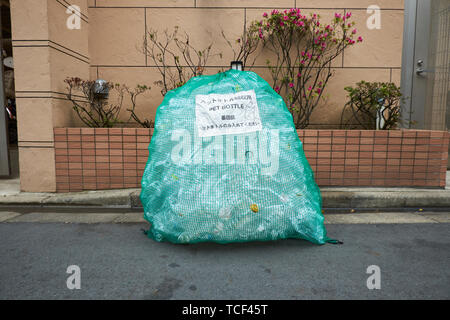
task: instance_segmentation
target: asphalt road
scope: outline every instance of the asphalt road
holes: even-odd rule
[[[245,299],[450,299],[450,293],[450,223],[428,224],[359,224],[345,225],[335,224],[327,226],[329,235],[344,241],[344,245],[329,245],[319,246],[300,240],[223,245],[213,244],[181,245],[153,242],[139,230],[147,225],[141,223],[111,224],[18,223],[0,223],[0,299]],[[66,281],[70,274],[66,273],[69,265],[79,265],[81,276],[81,289],[68,290]],[[379,266],[381,272],[380,289],[368,290],[366,283],[368,277],[367,268],[372,265]]]

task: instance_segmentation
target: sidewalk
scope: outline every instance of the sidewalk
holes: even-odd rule
[[[349,212],[359,209],[365,211],[397,209],[409,209],[416,210],[425,208],[432,209],[439,209],[450,208],[450,170],[447,174],[447,187],[443,189],[388,188],[329,188],[325,187],[321,189],[325,213],[330,210]],[[17,206],[50,207],[62,206],[67,207],[112,208],[135,209],[143,208],[139,199],[140,189],[126,189],[95,191],[90,191],[71,193],[36,193],[20,192],[19,179],[0,180],[0,206]]]

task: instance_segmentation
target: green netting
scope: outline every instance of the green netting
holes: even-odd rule
[[[175,243],[192,243],[208,241],[223,243],[291,238],[302,238],[318,244],[334,241],[327,238],[321,210],[322,198],[294,125],[292,117],[283,100],[263,79],[253,72],[230,70],[216,75],[195,77],[179,88],[168,92],[157,111],[154,131],[149,148],[149,157],[143,176],[140,198],[144,208],[144,217],[151,225],[147,236],[157,241],[169,241]]]

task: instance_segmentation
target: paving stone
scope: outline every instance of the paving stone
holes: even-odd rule
[[[418,223],[436,223],[438,222],[426,216],[422,216],[412,213],[406,213],[403,212],[399,213],[365,213],[343,214],[325,214],[325,223],[328,224],[395,224]]]
[[[10,219],[21,215],[20,213],[12,212],[0,212],[0,222],[4,222]]]
[[[146,221],[143,217],[143,213],[139,212],[137,213],[126,213],[122,214],[117,218],[113,221],[116,223],[139,223],[146,222]]]
[[[76,223],[105,223],[112,222],[116,219],[122,214],[118,213],[116,214],[104,213],[60,213],[36,212],[22,215],[8,220],[8,222],[31,222],[44,223],[53,222]]]

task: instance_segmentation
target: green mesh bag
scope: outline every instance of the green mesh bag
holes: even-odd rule
[[[144,208],[144,217],[151,225],[146,235],[157,241],[169,241],[175,243],[194,243],[207,241],[221,243],[274,240],[289,238],[305,239],[317,244],[337,241],[327,238],[321,209],[322,199],[295,128],[292,117],[281,96],[274,91],[267,82],[253,72],[231,70],[215,75],[194,77],[181,87],[167,93],[156,114],[154,131],[149,148],[149,158],[143,175],[140,199]]]

